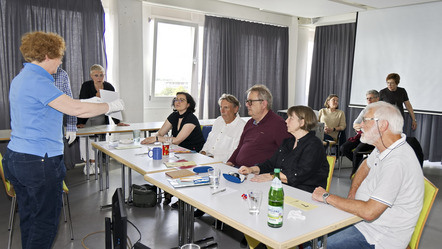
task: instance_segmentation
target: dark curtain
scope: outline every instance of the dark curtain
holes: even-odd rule
[[[316,28],[313,53],[308,105],[317,110],[321,109],[327,96],[332,93],[336,93],[339,97],[339,107],[345,112],[347,123],[347,127],[346,131],[347,137],[353,136],[354,132],[352,128],[353,122],[361,110],[360,108],[352,108],[348,107],[350,98],[354,51],[354,43],[356,32],[356,23],[345,24],[326,26],[321,26]],[[416,131],[412,131],[411,126],[411,120],[407,113],[404,125],[404,133],[408,136],[416,137],[420,143],[424,153],[424,159],[432,161],[442,161],[442,128],[442,116],[423,114],[415,114],[418,121],[418,127]],[[368,85],[367,90],[372,89]]]
[[[22,35],[28,32],[38,30],[57,33],[65,39],[66,45],[66,50],[61,67],[66,70],[69,75],[74,98],[78,98],[81,85],[85,80],[89,79],[89,69],[91,65],[96,63],[104,65],[104,11],[100,0],[0,0],[0,97],[0,129],[10,129],[9,100],[9,93],[10,83],[23,67],[24,60],[19,49]],[[1,151],[4,152],[5,143],[1,143]]]
[[[219,107],[217,101],[223,93],[229,93],[235,95],[241,103],[240,115],[244,117],[247,113],[244,103],[246,96],[245,92],[252,86],[256,84],[265,84],[273,94],[273,110],[287,109],[288,99],[288,28],[217,17],[206,16],[204,29],[202,78],[200,103],[204,103],[205,98],[209,99],[208,106],[209,118],[217,118],[220,114]],[[208,90],[208,96],[204,95],[206,86]],[[200,113],[203,113],[203,105],[200,105]]]
[[[345,113],[348,117],[347,107],[350,99],[350,89],[351,85],[356,27],[355,23],[325,26],[316,27],[312,60],[311,78],[309,92],[308,105],[314,109],[319,110],[324,107],[324,103],[328,95],[334,93],[339,96],[339,106]],[[352,126],[352,122],[347,118],[347,128]],[[351,134],[347,129],[346,134]]]

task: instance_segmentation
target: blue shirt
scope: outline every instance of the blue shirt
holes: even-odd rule
[[[12,80],[9,94],[11,122],[11,140],[7,147],[15,152],[31,154],[44,157],[46,153],[51,157],[63,154],[62,129],[62,121],[63,113],[59,112],[48,105],[49,103],[63,94],[54,84],[54,79],[46,70],[39,66],[31,63],[24,63],[24,67],[20,73]]]
[[[70,85],[70,81],[68,75],[64,70],[59,67],[57,70],[56,74],[52,74],[53,77],[55,81],[55,86],[65,94],[70,97],[72,98],[72,93]],[[75,132],[77,131],[77,126],[76,128],[77,122],[77,117],[68,115],[66,115],[66,127],[67,125],[66,131],[70,131]]]

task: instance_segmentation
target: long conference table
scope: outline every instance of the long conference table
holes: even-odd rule
[[[105,142],[91,143],[99,151],[111,157],[122,165],[122,188],[126,185],[124,169],[126,167],[143,175],[146,181],[179,198],[179,216],[178,225],[179,245],[194,241],[194,223],[193,210],[197,208],[230,226],[273,248],[290,248],[308,241],[313,240],[339,229],[361,221],[359,217],[337,209],[332,206],[312,200],[310,193],[285,185],[283,187],[286,198],[284,208],[284,225],[280,228],[272,228],[267,225],[268,190],[270,189],[271,182],[258,183],[249,181],[253,175],[249,176],[244,182],[239,184],[228,181],[221,177],[219,189],[225,188],[226,191],[213,195],[209,185],[180,188],[174,188],[169,182],[169,178],[165,173],[176,168],[166,168],[164,162],[182,159],[196,162],[197,166],[208,165],[221,169],[221,173],[237,172],[237,169],[198,153],[172,153],[161,160],[153,160],[146,155],[149,146],[143,145],[139,148],[121,150],[109,147]],[[262,202],[259,215],[249,215],[247,202],[241,196],[250,189],[257,189],[263,191],[264,196]],[[301,210],[305,220],[293,219],[289,218],[289,213],[294,210]],[[172,151],[178,147],[174,145]],[[132,175],[128,175],[130,181]]]

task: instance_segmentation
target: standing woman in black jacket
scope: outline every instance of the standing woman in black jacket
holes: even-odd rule
[[[241,166],[238,172],[242,174],[256,174],[250,181],[261,182],[270,181],[274,178],[270,173],[274,172],[274,168],[281,168],[280,178],[282,182],[289,185],[312,193],[316,187],[320,186],[324,188],[326,187],[329,168],[324,147],[321,141],[312,130],[318,122],[315,114],[311,108],[306,106],[294,106],[288,109],[288,118],[286,119],[287,131],[293,135],[293,137],[285,139],[282,144],[272,157],[263,163],[251,167]]]

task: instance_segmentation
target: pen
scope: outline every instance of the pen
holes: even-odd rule
[[[226,189],[227,188],[224,188],[213,192],[212,195],[214,195],[218,193],[224,192]]]

